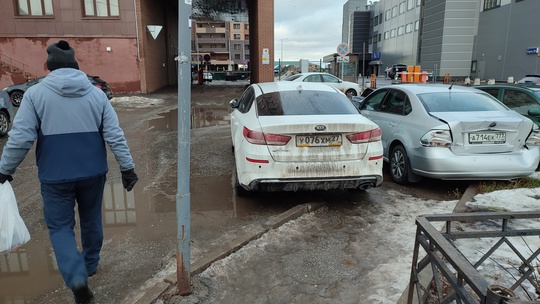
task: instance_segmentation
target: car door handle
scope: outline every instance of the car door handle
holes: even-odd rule
[[[393,122],[391,122],[389,123],[391,127],[393,127],[397,126],[397,123]]]

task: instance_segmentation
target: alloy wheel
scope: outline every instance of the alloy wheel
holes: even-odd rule
[[[3,112],[0,112],[0,137],[2,137],[6,135],[8,131],[9,127],[9,123],[7,115]]]
[[[12,92],[10,95],[13,106],[18,107],[19,107],[22,101],[23,97],[23,92],[19,91],[14,91],[16,92]]]

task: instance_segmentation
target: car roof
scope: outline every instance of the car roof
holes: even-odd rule
[[[289,91],[302,89],[303,90],[311,90],[333,92],[340,93],[339,91],[332,87],[323,83],[317,83],[305,82],[299,83],[299,82],[277,81],[279,82],[274,82],[256,83],[251,86],[258,86],[263,93],[268,93],[280,91]]]
[[[471,87],[467,87],[459,85],[445,84],[394,84],[396,85],[382,87],[381,89],[393,89],[391,88],[401,89],[405,91],[408,91],[415,94],[429,93],[440,92],[476,92],[480,91]],[[449,89],[451,86],[451,90]]]
[[[293,75],[290,76],[299,75],[308,75],[321,74],[325,74],[335,76],[329,73],[323,72],[306,72],[304,73],[297,73]]]
[[[480,89],[480,88],[484,89],[493,88],[519,88],[531,91],[540,91],[540,85],[524,83],[518,83],[514,84],[510,83],[505,83],[503,84],[495,84],[485,85],[473,86],[475,87]]]

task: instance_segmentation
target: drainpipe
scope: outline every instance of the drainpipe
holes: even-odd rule
[[[137,52],[137,56],[139,62],[141,60],[140,55],[139,37],[139,31],[138,22],[137,9],[136,0],[133,0],[134,6],[135,19],[136,29],[136,38]]]

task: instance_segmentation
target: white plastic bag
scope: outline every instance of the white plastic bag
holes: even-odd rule
[[[0,185],[0,252],[9,251],[13,251],[30,240],[30,236],[27,228],[19,213],[14,191],[9,181],[7,181]]]

